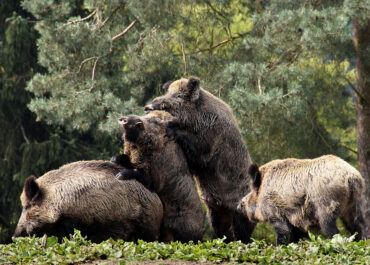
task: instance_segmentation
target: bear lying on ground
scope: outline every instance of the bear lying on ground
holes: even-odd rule
[[[49,172],[39,178],[32,176],[26,180],[21,197],[23,210],[13,237],[32,235],[42,236],[44,233],[61,237],[72,235],[75,228],[79,230],[90,239],[97,242],[110,238],[131,241],[139,239],[150,241],[158,240],[163,213],[162,205],[158,196],[136,181],[119,181],[114,176],[123,169],[115,164],[107,161],[80,161],[65,165],[58,169]]]
[[[275,230],[277,244],[286,244],[290,242],[296,242],[303,237],[307,237],[307,230],[319,230],[329,238],[338,233],[335,220],[340,217],[345,225],[351,233],[358,232],[358,238],[362,238],[362,226],[364,222],[360,209],[360,200],[363,187],[363,179],[359,172],[345,161],[333,155],[327,155],[314,159],[293,159],[275,160],[268,163],[259,168],[256,164],[251,165],[249,171],[251,178],[252,191],[242,199],[238,208],[253,222],[267,222],[272,225]]]
[[[154,111],[143,117],[132,115],[119,118],[124,130],[123,137],[125,154],[113,157],[113,161],[124,161],[125,167],[132,168],[123,170],[118,176],[119,179],[137,179],[158,194],[164,207],[163,228],[161,235],[161,240],[166,242],[176,240],[184,242],[201,240],[202,236],[204,217],[199,196],[197,192],[194,180],[188,168],[187,162],[182,150],[171,138],[167,125],[169,121],[175,122],[174,118],[167,112],[159,111]]]
[[[163,87],[168,89],[167,93],[163,96],[155,98],[151,103],[145,107],[145,111],[162,110],[170,113],[179,120],[180,128],[176,134],[176,141],[180,145],[186,156],[191,171],[198,178],[202,192],[207,199],[206,203],[210,211],[212,225],[218,237],[226,236],[228,240],[233,240],[234,236],[244,242],[248,242],[254,227],[247,219],[236,211],[238,203],[249,191],[248,169],[251,161],[247,148],[244,144],[236,121],[229,106],[224,102],[201,88],[199,79],[192,77],[188,79],[181,79],[167,84]],[[217,202],[218,207],[213,207],[213,201]]]

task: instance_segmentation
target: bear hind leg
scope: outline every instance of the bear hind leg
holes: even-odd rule
[[[362,232],[363,228],[364,220],[360,211],[360,209],[356,209],[356,207],[351,207],[345,214],[341,216],[341,218],[346,228],[351,234],[352,236],[356,231],[357,233],[355,240],[359,240],[362,239]]]

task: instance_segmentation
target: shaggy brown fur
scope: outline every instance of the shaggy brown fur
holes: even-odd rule
[[[167,125],[169,121],[176,121],[169,113],[161,111],[155,111],[143,117],[132,115],[122,117],[120,121],[124,128],[124,132],[123,136],[125,155],[127,155],[134,169],[129,170],[125,170],[121,173],[123,179],[132,178],[136,178],[150,186],[159,196],[162,202],[164,208],[163,231],[161,238],[164,241],[178,240],[184,242],[201,240],[204,217],[200,201],[192,175],[189,171],[186,159],[181,148],[166,134],[172,129],[167,129]]]
[[[108,161],[80,161],[65,165],[58,169],[49,172],[37,179],[33,176],[27,179],[21,197],[23,210],[14,235],[15,237],[35,234],[39,236],[45,234],[63,237],[73,233],[74,228],[81,230],[82,234],[87,235],[92,241],[100,241],[110,238],[128,240],[130,241],[140,239],[152,241],[158,239],[163,213],[162,205],[158,196],[148,190],[136,181],[118,181],[115,176],[122,168]]]
[[[362,236],[361,226],[364,220],[359,210],[360,199],[363,187],[363,179],[358,171],[342,159],[332,155],[327,155],[312,160],[308,159],[303,160],[295,159],[275,160],[264,165],[260,168],[254,164],[249,168],[252,180],[252,190],[240,203],[239,208],[252,222],[268,222],[274,227],[278,244],[298,241],[301,237],[306,236],[308,230],[319,230],[330,238],[339,231],[336,226],[336,218],[341,217],[344,223],[351,233],[358,232],[358,239]]]
[[[144,107],[147,112],[154,110],[163,110],[168,112],[179,119],[181,130],[177,131],[176,140],[182,148],[186,156],[191,172],[197,176],[203,193],[208,198],[208,202],[217,202],[218,207],[212,207],[212,203],[208,203],[213,227],[218,237],[227,236],[228,241],[234,239],[231,220],[233,221],[235,236],[244,242],[248,242],[253,228],[253,224],[248,225],[248,219],[241,215],[236,211],[238,203],[243,196],[249,192],[249,181],[247,172],[251,161],[250,157],[230,108],[226,103],[201,88],[199,79],[193,77],[188,79],[181,79],[165,85],[168,89],[165,95],[154,99],[151,104]],[[224,218],[224,215],[233,216],[233,218]]]

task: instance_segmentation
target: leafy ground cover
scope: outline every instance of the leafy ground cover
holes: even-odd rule
[[[16,239],[12,244],[0,245],[0,264],[80,264],[84,263],[91,264],[176,264],[194,264],[201,261],[205,264],[220,263],[236,263],[287,264],[370,264],[370,240],[354,242],[352,237],[344,237],[338,234],[331,240],[310,234],[310,240],[301,241],[297,244],[292,244],[285,246],[274,246],[263,241],[255,241],[249,244],[245,244],[238,242],[225,243],[223,239],[216,239],[211,241],[183,244],[175,241],[169,244],[154,242],[149,243],[144,241],[132,242],[109,240],[96,244],[81,236],[80,231],[76,231],[70,238],[64,238],[59,244],[56,237],[40,238],[32,237]]]

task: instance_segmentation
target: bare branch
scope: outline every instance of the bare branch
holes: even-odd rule
[[[109,55],[113,53],[114,49],[111,45],[111,47],[110,50],[104,54],[103,55],[90,57],[82,61],[77,72],[75,73],[77,74],[79,73],[83,65],[87,62],[94,59],[95,61],[92,70],[91,74],[92,86],[88,89],[80,91],[75,92],[76,94],[80,94],[86,92],[92,92],[95,86],[95,79],[97,66],[100,59]],[[122,32],[111,39],[111,44],[116,40],[120,38],[126,34],[137,22],[137,20],[135,20]]]
[[[343,144],[341,144],[344,148],[354,153],[354,154],[358,155],[358,152],[355,150]]]
[[[93,59],[97,59],[97,57],[95,56],[93,57],[91,57],[83,60],[80,65],[78,71],[74,73],[76,74],[80,73],[81,70],[83,65],[84,64],[89,61]]]
[[[185,53],[185,55],[197,54],[202,52],[211,51],[216,48],[234,40],[237,39],[241,38],[243,36],[235,36],[220,42],[208,48],[200,49],[196,51],[188,53]]]
[[[258,76],[257,82],[258,92],[259,90],[259,95],[262,95],[261,82],[260,76],[259,78]]]
[[[367,102],[366,100],[362,95],[356,88],[349,79],[345,76],[343,77],[344,79],[356,94],[359,98],[365,102]]]
[[[186,75],[187,71],[186,54],[185,56],[184,46],[182,42],[181,44],[182,51],[184,66],[184,75]]]
[[[112,38],[112,42],[113,42],[118,39],[125,35],[137,22],[137,20],[134,20],[124,31],[117,35]]]
[[[185,55],[189,55],[196,54],[203,52],[212,51],[212,50],[217,48],[223,45],[233,41],[237,39],[241,38],[250,33],[249,32],[248,30],[247,32],[241,33],[236,36],[233,36],[214,45],[208,48],[201,49],[191,52],[185,53]],[[174,56],[183,56],[182,53],[180,54],[174,54]]]
[[[30,141],[26,135],[25,130],[22,124],[20,124],[20,126],[23,138],[24,138],[27,144],[30,144]]]
[[[206,5],[210,7],[212,11],[226,21],[228,21],[228,17],[227,17],[215,8],[210,2],[211,1],[206,1]]]
[[[96,67],[98,62],[101,57],[97,57],[94,63],[93,69],[92,72],[92,78],[91,76],[92,81],[95,81],[95,75]]]
[[[91,14],[84,18],[68,22],[69,23],[64,24],[57,29],[60,30],[65,27],[69,25],[78,23],[86,21],[93,17],[97,12],[97,9],[95,9]]]

